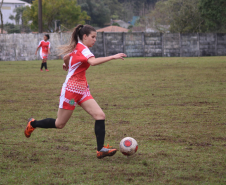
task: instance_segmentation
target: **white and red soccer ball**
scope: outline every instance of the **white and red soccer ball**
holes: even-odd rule
[[[137,151],[138,147],[137,141],[134,138],[130,137],[125,137],[125,138],[121,140],[120,145],[120,152],[123,154],[127,156],[133,155]]]

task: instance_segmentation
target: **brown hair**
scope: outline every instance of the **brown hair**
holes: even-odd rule
[[[70,53],[74,50],[78,42],[78,37],[82,42],[83,36],[84,34],[88,36],[91,32],[92,31],[97,31],[92,26],[88,25],[82,25],[80,24],[76,26],[73,31],[71,38],[70,44],[66,45],[63,45],[58,47],[60,51],[60,54],[58,55],[62,55]]]
[[[50,38],[49,34],[45,34],[45,35],[47,38],[48,41]]]

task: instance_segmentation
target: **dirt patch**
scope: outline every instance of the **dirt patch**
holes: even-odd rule
[[[210,143],[206,142],[203,142],[199,143],[189,143],[189,146],[200,146],[205,147],[214,146]]]
[[[11,151],[7,152],[4,152],[3,155],[5,158],[10,158],[15,159],[13,158],[18,158],[19,155],[20,157],[20,152],[16,151]]]
[[[152,158],[154,158],[162,156],[164,157],[168,157],[171,155],[169,154],[164,151],[160,151],[155,153],[154,153],[149,156]]]
[[[226,137],[212,137],[213,140],[218,141],[226,141]]]
[[[54,141],[59,142],[68,142],[68,141],[60,139],[54,139]]]
[[[188,181],[193,181],[196,180],[194,181],[199,181],[203,179],[203,178],[196,175],[194,176],[182,177],[178,177],[178,179],[182,179]]]
[[[69,149],[69,147],[67,146],[57,146],[56,149],[66,151],[70,150]]]
[[[201,102],[188,102],[180,104],[176,104],[179,106],[200,106],[213,105],[218,103],[216,102],[210,102],[205,101]]]
[[[122,121],[122,120],[117,123],[122,124],[130,124],[130,122],[128,121]]]
[[[56,146],[57,151],[58,150],[67,151],[75,151],[77,150],[71,149],[67,146],[58,146],[60,145]]]
[[[149,140],[164,141],[176,143],[183,143],[187,142],[186,139],[173,137],[171,136],[166,136],[158,134],[154,135],[152,136],[154,137],[150,137]]]

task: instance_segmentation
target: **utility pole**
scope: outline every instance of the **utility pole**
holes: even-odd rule
[[[38,13],[38,21],[39,33],[42,33],[43,32],[42,25],[42,0],[39,0]]]

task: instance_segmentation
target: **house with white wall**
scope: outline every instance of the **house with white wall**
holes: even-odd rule
[[[9,19],[10,15],[16,16],[15,15],[15,13],[13,11],[15,8],[23,6],[32,6],[28,3],[23,1],[17,0],[3,0],[2,10],[3,18],[3,22],[4,24],[9,23],[16,24],[15,21],[16,20],[13,20]]]

